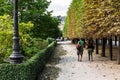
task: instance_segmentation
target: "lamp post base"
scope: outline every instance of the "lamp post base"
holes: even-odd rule
[[[23,55],[21,54],[14,54],[14,53],[10,55],[10,63],[13,64],[19,64],[23,62]]]

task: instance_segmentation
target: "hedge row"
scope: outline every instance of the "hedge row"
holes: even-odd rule
[[[52,54],[55,47],[56,42],[55,41],[51,43],[46,49],[42,50],[37,54],[25,62],[24,63],[15,65],[16,64],[0,64],[0,80],[35,80],[38,73],[40,73],[44,67],[51,54]]]

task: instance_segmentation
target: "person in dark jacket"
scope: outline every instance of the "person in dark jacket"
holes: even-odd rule
[[[90,38],[87,42],[88,55],[88,60],[91,61],[89,60],[93,61],[93,56],[94,46],[94,42],[92,38]]]

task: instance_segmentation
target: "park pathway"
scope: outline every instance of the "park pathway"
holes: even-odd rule
[[[67,51],[67,54],[63,56],[61,56],[61,60],[60,60],[59,64],[55,65],[62,70],[59,72],[59,78],[58,76],[57,80],[120,80],[120,65],[117,64],[116,61],[110,61],[108,57],[101,57],[98,53],[97,56],[94,52],[94,60],[93,62],[89,61],[88,60],[88,56],[87,51],[85,48],[83,56],[83,60],[82,62],[78,62],[77,59],[76,51],[75,46],[73,43],[72,45],[70,41],[66,41],[68,42],[61,42],[57,43],[62,45],[60,46],[64,47],[62,48]]]
[[[54,59],[52,60],[53,62],[48,64],[49,68],[48,68],[44,71],[43,75],[48,78],[45,78],[45,79],[40,76],[40,79],[38,80],[120,80],[120,65],[117,64],[116,60],[110,61],[108,56],[107,58],[107,54],[106,57],[101,57],[100,54],[95,54],[94,52],[94,60],[93,62],[89,61],[88,62],[88,58],[87,49],[84,49],[83,59],[82,62],[78,62],[77,60],[76,49],[74,44],[73,44],[69,41],[64,41],[62,42],[58,42],[58,46],[57,46],[54,54],[56,55],[57,53],[60,57],[60,59],[57,59],[58,57],[55,58],[55,60]],[[54,61],[58,61],[57,62],[57,64],[54,64]],[[66,53],[65,55],[61,55],[59,54],[64,54],[62,53]],[[101,52],[100,50],[99,52]],[[52,65],[53,64],[55,65]]]

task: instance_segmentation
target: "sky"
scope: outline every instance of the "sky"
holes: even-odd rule
[[[72,0],[51,0],[52,1],[49,7],[48,8],[49,11],[53,10],[53,11],[52,15],[55,16],[60,16],[58,15],[65,16],[66,16],[67,10],[68,12],[69,5],[70,5]],[[47,0],[49,1],[51,1],[49,0]]]

